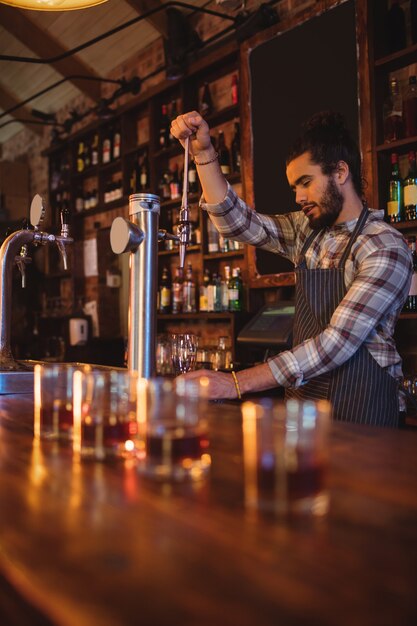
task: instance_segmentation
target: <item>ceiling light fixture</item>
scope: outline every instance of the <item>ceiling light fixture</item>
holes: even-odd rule
[[[6,4],[17,8],[24,9],[42,11],[62,11],[82,9],[91,7],[107,1],[108,0],[0,0],[0,3]]]

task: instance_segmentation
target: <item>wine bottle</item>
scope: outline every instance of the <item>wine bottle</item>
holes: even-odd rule
[[[199,312],[208,312],[208,288],[210,281],[210,273],[207,267],[204,271],[203,282],[200,286],[199,293]]]
[[[230,272],[231,268],[227,265],[224,269],[224,277],[221,281],[221,309],[224,313],[229,310],[229,282],[231,277]]]
[[[173,170],[172,173],[170,183],[170,197],[172,200],[177,199],[180,197],[181,190],[180,187],[180,182],[178,170],[178,165],[175,165]]]
[[[182,268],[178,267],[175,271],[174,279],[172,285],[172,313],[177,314],[182,312],[183,306],[183,272]]]
[[[189,193],[197,193],[198,189],[198,180],[197,175],[196,166],[192,158],[189,162],[188,173],[188,189]]]
[[[103,140],[102,149],[102,163],[105,164],[109,163],[111,160],[111,153],[112,155],[111,146],[111,133],[110,129],[107,129],[106,132],[105,136]]]
[[[403,193],[402,183],[399,171],[398,161],[398,157],[397,153],[391,153],[391,163],[392,167],[389,182],[389,198],[387,204],[387,221],[391,223],[396,223],[402,221]]]
[[[234,312],[238,312],[243,310],[243,285],[242,280],[240,274],[240,268],[233,268],[232,273],[232,277],[229,282],[229,310]]]
[[[83,172],[85,167],[84,158],[84,142],[80,141],[78,145],[77,158],[77,172],[79,173]]]
[[[113,137],[112,155],[112,159],[115,160],[119,159],[121,155],[121,133],[120,126],[117,126],[114,132]]]
[[[199,107],[200,114],[204,117],[209,116],[213,111],[213,103],[211,95],[210,88],[208,82],[205,82],[203,88],[201,99]]]
[[[97,165],[98,163],[98,158],[99,138],[97,133],[96,133],[93,138],[91,149],[91,162],[93,166]]]
[[[170,118],[171,122],[177,118],[178,115],[177,100],[175,99],[171,101]],[[171,127],[171,123],[170,123],[169,127],[168,140],[169,145],[173,145],[176,141],[175,137],[171,134],[170,127]]]
[[[195,282],[193,278],[192,265],[188,262],[185,279],[183,285],[183,309],[182,309],[184,313],[192,313],[196,312],[196,286]]]
[[[169,143],[170,123],[167,112],[167,105],[163,103],[162,107],[160,124],[159,131],[159,145],[161,149],[168,147]]]
[[[409,77],[409,83],[407,91],[404,97],[403,106],[403,114],[405,134],[407,136],[417,136],[417,77],[413,75]]]
[[[147,154],[146,151],[143,155],[140,166],[139,183],[141,191],[146,191],[149,187],[149,171]]]
[[[409,168],[408,173],[404,181],[403,191],[404,201],[404,216],[407,221],[416,220],[417,218],[417,178],[416,155],[415,151],[410,151],[408,156],[409,164]]]
[[[390,82],[390,94],[384,103],[383,110],[384,142],[392,142],[400,139],[404,137],[403,109],[402,98],[400,94],[398,81],[396,77],[393,77]]]
[[[159,312],[163,314],[167,314],[171,312],[171,284],[170,275],[167,268],[164,266],[162,274],[159,291]]]
[[[218,134],[218,140],[217,147],[219,163],[221,168],[222,173],[226,176],[230,174],[230,152],[225,143],[224,133],[221,129]]]

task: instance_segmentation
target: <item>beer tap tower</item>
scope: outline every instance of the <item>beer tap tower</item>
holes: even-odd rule
[[[36,245],[56,244],[62,256],[64,269],[67,269],[67,255],[66,246],[74,241],[69,235],[68,213],[61,212],[61,231],[59,235],[42,232],[39,228],[44,216],[45,212],[41,196],[37,194],[32,201],[30,209],[30,219],[33,229],[24,228],[9,235],[3,243],[0,249],[0,393],[6,393],[32,391],[33,379],[33,363],[15,360],[12,354],[10,337],[11,333],[12,275],[14,264],[17,264],[22,276],[22,288],[26,283],[26,266],[31,260],[28,256],[28,244],[32,243]],[[15,374],[27,374],[26,378],[21,376],[15,376]]]
[[[118,254],[130,251],[128,331],[128,368],[139,372],[140,377],[149,378],[155,375],[157,302],[158,254],[158,241],[165,239],[172,239],[179,242],[180,268],[184,267],[186,249],[190,242],[191,225],[188,204],[188,182],[189,138],[185,142],[183,193],[178,225],[178,236],[159,229],[160,200],[157,195],[146,193],[133,194],[129,198],[129,220],[119,216],[114,220],[111,228],[110,239],[113,252]]]

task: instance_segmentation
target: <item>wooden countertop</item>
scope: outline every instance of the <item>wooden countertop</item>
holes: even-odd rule
[[[243,478],[240,408],[234,404],[211,405],[212,470],[210,479],[201,484],[169,486],[151,484],[138,476],[133,464],[73,463],[70,449],[48,441],[38,445],[32,439],[32,398],[4,396],[0,399],[0,581],[16,590],[29,606],[35,606],[46,619],[39,623],[69,626],[161,626],[167,624],[186,626],[322,626],[414,626],[417,622],[417,433],[342,424],[332,425],[330,486],[331,506],[328,518],[310,523],[282,522],[246,511],[243,502]],[[33,626],[36,620],[18,622]]]

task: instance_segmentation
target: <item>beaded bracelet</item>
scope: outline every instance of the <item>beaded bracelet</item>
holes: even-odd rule
[[[203,166],[211,163],[217,160],[219,155],[217,151],[216,151],[214,155],[210,160],[203,162],[198,162],[193,156],[193,159],[194,163],[198,166]]]
[[[238,380],[235,372],[233,370],[231,373],[233,378],[237,394],[238,399],[240,400],[242,397],[242,396]]]

